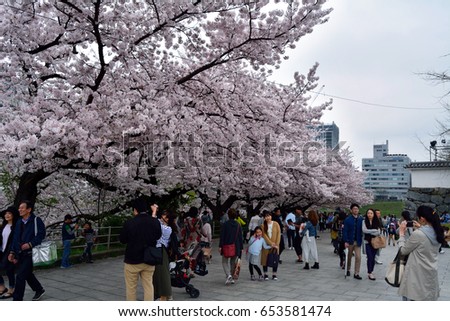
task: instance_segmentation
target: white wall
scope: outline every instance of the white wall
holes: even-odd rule
[[[450,168],[442,168],[440,169],[410,169],[411,173],[411,182],[412,188],[450,188]]]

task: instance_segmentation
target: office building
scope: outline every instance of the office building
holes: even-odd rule
[[[364,186],[374,194],[375,199],[382,200],[402,200],[406,198],[406,195],[411,185],[411,179],[410,172],[404,167],[411,163],[410,158],[405,154],[389,154],[389,149],[388,140],[385,144],[378,144],[373,146],[373,158],[366,158],[362,159],[362,169],[367,175],[364,182]]]
[[[331,124],[322,124],[317,126],[316,129],[319,133],[318,138],[318,140],[325,142],[327,148],[332,149],[336,148],[338,146],[339,142],[339,128],[334,122]]]

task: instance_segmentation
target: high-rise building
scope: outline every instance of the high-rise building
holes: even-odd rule
[[[385,144],[378,144],[373,146],[373,158],[362,158],[362,169],[367,175],[364,182],[364,186],[373,192],[375,199],[398,200],[405,199],[407,192],[411,185],[411,179],[410,172],[404,167],[412,162],[406,154],[389,154],[388,140]]]
[[[336,148],[338,146],[339,142],[339,128],[334,122],[331,124],[322,124],[317,126],[316,129],[319,132],[318,139],[325,142],[327,148],[332,149]]]

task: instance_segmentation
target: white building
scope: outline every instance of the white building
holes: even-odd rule
[[[367,173],[364,183],[365,188],[371,190],[374,195],[375,199],[398,200],[406,199],[406,195],[411,185],[410,172],[404,167],[411,163],[410,158],[405,154],[389,154],[388,140],[385,144],[373,145],[373,158],[366,158],[362,159],[362,170]]]
[[[411,163],[406,167],[411,173],[411,187],[416,188],[450,188],[450,161],[435,161],[433,162],[417,162]]]

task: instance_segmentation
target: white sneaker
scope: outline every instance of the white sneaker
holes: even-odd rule
[[[379,265],[383,264],[383,262],[376,260],[375,261],[376,264],[381,264]]]
[[[440,254],[444,254],[445,252],[445,251],[441,249],[439,252]]]
[[[232,283],[233,279],[231,275],[228,275],[228,276],[225,282],[225,285],[227,285],[231,283]]]

